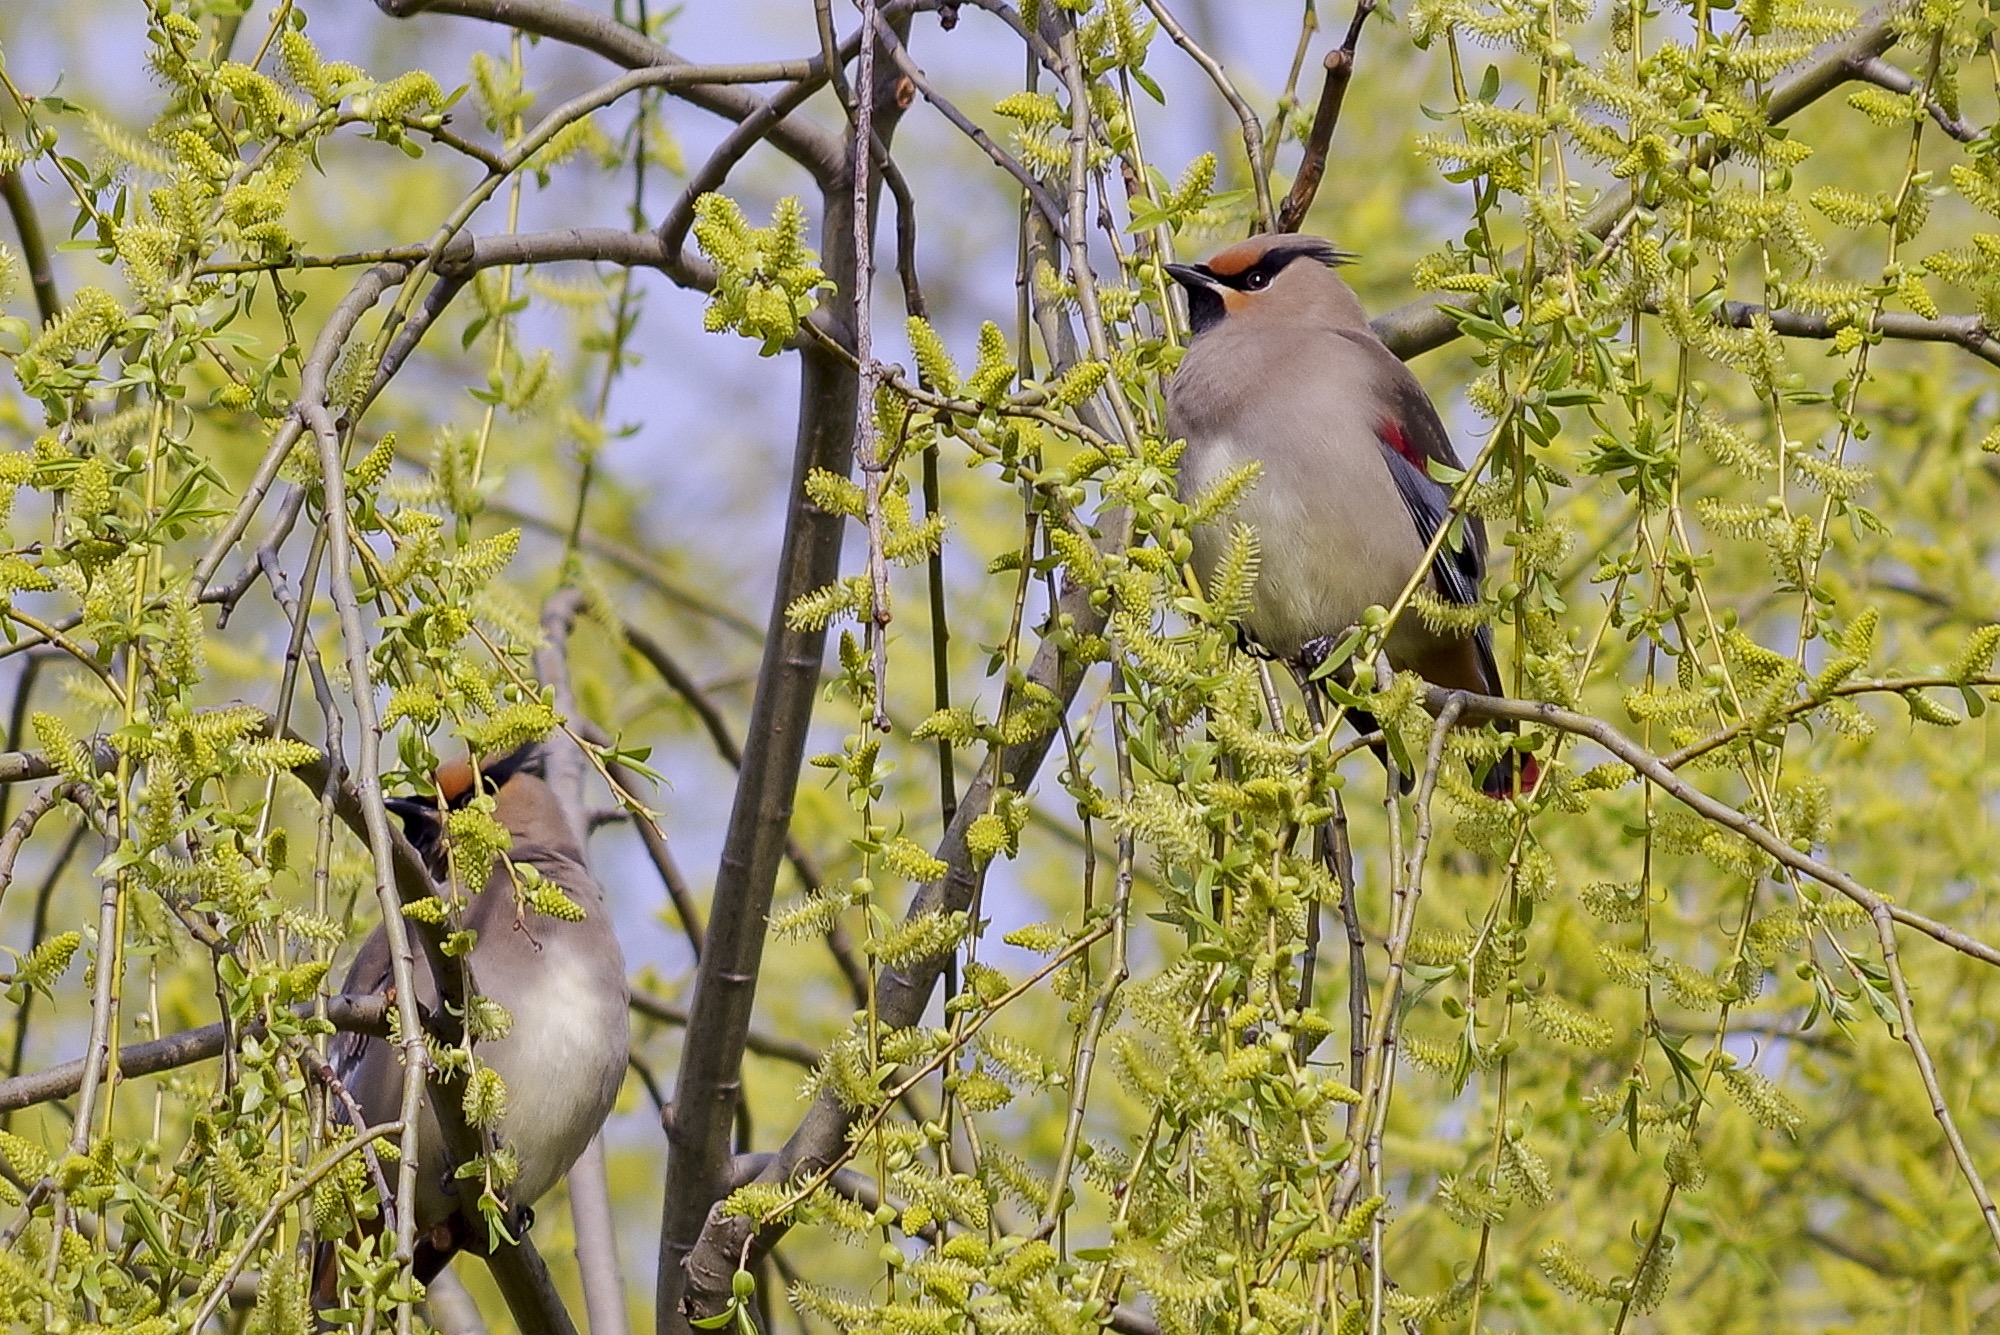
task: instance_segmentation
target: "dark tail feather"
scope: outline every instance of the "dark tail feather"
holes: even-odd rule
[[[1531,754],[1509,751],[1488,768],[1482,782],[1482,789],[1488,796],[1503,799],[1510,797],[1517,791],[1528,792],[1538,783],[1540,772],[1538,762]],[[1487,694],[1502,696],[1506,694],[1492,647],[1490,629],[1481,625],[1473,637],[1479,671]],[[1504,734],[1514,734],[1518,729],[1512,721],[1501,720],[1495,725]],[[1518,790],[1515,784],[1518,769]]]
[[[1524,793],[1532,790],[1539,780],[1540,772],[1538,761],[1533,755],[1510,751],[1503,755],[1488,768],[1481,781],[1482,791],[1489,797],[1504,800],[1513,796],[1516,791],[1515,782],[1518,770],[1519,791]],[[1498,725],[1504,732],[1512,733],[1516,730],[1511,723],[1503,722]]]
[[[418,1238],[414,1247],[412,1268],[417,1281],[427,1285],[446,1268],[471,1237],[470,1224],[460,1215],[455,1213]]]
[[[416,1238],[412,1261],[412,1273],[420,1283],[427,1285],[446,1268],[471,1237],[471,1227],[461,1216],[455,1214]],[[322,1311],[335,1307],[339,1301],[338,1268],[335,1241],[321,1241],[314,1247],[310,1288],[310,1300],[315,1310]]]

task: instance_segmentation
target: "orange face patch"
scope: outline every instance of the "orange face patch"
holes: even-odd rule
[[[1240,275],[1257,263],[1269,245],[1268,239],[1261,238],[1232,245],[1206,261],[1206,267],[1218,277],[1226,279]]]
[[[435,779],[440,795],[447,805],[455,805],[472,794],[477,777],[469,756],[441,766],[436,774]]]

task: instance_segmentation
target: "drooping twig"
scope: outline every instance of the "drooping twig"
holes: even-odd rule
[[[1380,1001],[1349,1075],[1363,1095],[1350,1126],[1350,1137],[1359,1129],[1363,1152],[1349,1158],[1338,1181],[1341,1188],[1359,1182],[1363,1163],[1380,1170],[1382,1143],[1395,1076],[1398,1041],[1403,1014],[1402,991],[1406,975],[1407,949],[1421,899],[1422,878],[1432,833],[1433,801],[1448,734],[1466,708],[1463,700],[1454,694],[1439,710],[1416,797],[1416,831],[1402,875],[1394,877],[1390,927],[1386,947],[1388,959]]]
[[[1774,85],[1763,109],[1769,124],[1778,125],[1858,76],[1864,63],[1879,57],[1894,45],[1897,30],[1885,6],[1877,6],[1848,34],[1824,44],[1805,66]],[[1427,296],[1374,319],[1373,331],[1399,357],[1406,360],[1456,340],[1460,332],[1458,322],[1443,307],[1470,310],[1477,299],[1454,299],[1446,303]],[[1580,230],[1602,239],[1621,226],[1630,227],[1632,212],[1627,194],[1622,190],[1606,195],[1578,224]],[[1721,150],[1704,145],[1694,156],[1694,165],[1711,168],[1723,155]],[[1510,251],[1500,266],[1508,271],[1520,268],[1524,252]]]
[[[698,962],[704,948],[705,928],[697,899],[657,823],[640,814],[632,823],[671,900],[694,959]],[[613,764],[610,769],[614,779],[627,793],[636,792],[640,777],[625,765]]]
[[[1975,1199],[1996,1248],[2000,1248],[2000,1215],[1949,1109],[1929,1053],[1920,1033],[1895,940],[1894,924],[1885,904],[1879,904],[1870,912],[1900,1018],[1903,1038],[1910,1050],[1926,1092],[1931,1111],[1941,1127],[1954,1161]]]
[[[1433,686],[1425,690],[1425,706],[1438,712],[1456,696],[1467,719],[1502,720],[1540,724],[1596,742],[1679,802],[1707,820],[1744,837],[1777,862],[1844,895],[1872,915],[1879,910],[1951,948],[1984,963],[2000,967],[2000,949],[1882,898],[1842,871],[1802,851],[1740,811],[1696,789],[1653,755],[1603,720],[1545,703],[1467,694]]]
[[[1297,177],[1277,213],[1276,231],[1284,234],[1298,231],[1311,207],[1324,174],[1331,143],[1354,67],[1358,42],[1365,21],[1375,10],[1375,0],[1361,0],[1342,45],[1329,53],[1324,59],[1325,80]]]

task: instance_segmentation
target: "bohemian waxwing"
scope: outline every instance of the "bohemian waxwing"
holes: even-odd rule
[[[497,1136],[518,1160],[519,1172],[509,1191],[515,1208],[529,1207],[565,1176],[612,1110],[627,1065],[629,1038],[628,994],[624,963],[604,893],[587,868],[584,851],[542,773],[542,748],[532,744],[478,768],[463,760],[438,771],[436,799],[388,799],[436,877],[443,878],[442,808],[461,808],[483,789],[495,798],[495,816],[513,836],[508,859],[531,866],[563,891],[586,915],[574,923],[521,906],[509,868],[500,862],[465,910],[464,925],[478,934],[469,958],[479,994],[503,1006],[512,1020],[505,1037],[480,1040],[474,1050],[505,1082],[507,1097]],[[426,1283],[474,1236],[459,1212],[461,1187],[427,1102],[420,1134],[415,1274]],[[399,1116],[403,1071],[399,1053],[384,1040],[344,1033],[335,1039],[329,1061],[373,1125]],[[386,934],[380,927],[363,944],[344,984],[346,993],[381,993],[391,988],[391,958]],[[323,1247],[313,1288],[323,1306],[332,1299],[331,1247]],[[438,1004],[433,980],[420,960],[417,972],[420,1005],[429,1011]]]
[[[1394,604],[1448,513],[1450,490],[1428,473],[1430,462],[1459,467],[1435,407],[1409,369],[1376,337],[1355,294],[1333,270],[1351,258],[1320,237],[1280,233],[1232,245],[1200,265],[1167,264],[1167,272],[1186,289],[1193,337],[1167,394],[1169,434],[1187,441],[1178,472],[1181,497],[1192,500],[1246,461],[1261,463],[1261,474],[1227,521],[1197,527],[1193,535],[1196,570],[1206,582],[1228,547],[1230,526],[1239,520],[1256,532],[1262,562],[1243,631],[1260,651],[1308,672],[1371,605]],[[1397,619],[1384,648],[1391,665],[1448,688],[1490,695],[1504,694],[1486,627],[1464,637],[1433,632],[1413,610]],[[1431,563],[1427,587],[1447,604],[1477,605],[1487,546],[1482,524],[1469,515]],[[1488,792],[1510,789],[1511,765],[1488,770]],[[1354,719],[1364,732],[1374,727],[1365,715]]]

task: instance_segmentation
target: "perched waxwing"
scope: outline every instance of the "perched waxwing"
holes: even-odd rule
[[[1190,500],[1248,461],[1262,465],[1259,477],[1227,520],[1196,527],[1194,565],[1204,581],[1211,579],[1237,521],[1255,530],[1260,552],[1259,574],[1242,630],[1258,650],[1308,673],[1370,606],[1395,603],[1441,525],[1449,521],[1450,488],[1430,476],[1430,463],[1459,467],[1436,409],[1414,375],[1373,333],[1360,302],[1334,269],[1351,258],[1320,237],[1264,235],[1224,249],[1203,264],[1165,266],[1187,294],[1193,336],[1168,390],[1168,433],[1187,442],[1178,473],[1181,496]],[[1463,636],[1434,631],[1412,610],[1398,617],[1384,648],[1391,664],[1443,687],[1490,695],[1504,694],[1487,628]],[[1479,604],[1487,541],[1479,519],[1467,516],[1429,565],[1427,588],[1446,604]],[[1497,794],[1511,787],[1511,765],[1490,767],[1485,786]]]
[[[529,1207],[565,1176],[612,1110],[628,1062],[628,994],[624,962],[603,891],[587,868],[584,850],[542,773],[543,748],[534,744],[479,767],[461,760],[438,771],[436,798],[387,800],[438,879],[445,877],[443,823],[446,811],[463,807],[484,791],[494,798],[494,815],[513,838],[510,850],[465,909],[464,926],[478,934],[469,961],[479,994],[504,1007],[512,1022],[504,1037],[485,1037],[475,1044],[475,1055],[503,1079],[507,1094],[497,1136],[519,1163],[509,1194],[516,1209]],[[426,1283],[464,1246],[478,1241],[459,1212],[459,1192],[479,1189],[456,1179],[427,1101],[420,1134],[415,1272]],[[353,1095],[370,1125],[398,1117],[404,1076],[400,1055],[387,1041],[344,1033],[334,1041],[329,1062]],[[348,975],[344,991],[369,995],[392,989],[388,938],[380,927],[363,944]],[[584,914],[574,922],[522,903],[518,876],[506,863],[525,864],[560,889]],[[324,1306],[332,1299],[331,1247],[322,1248],[314,1298]],[[416,970],[420,1005],[428,1011],[438,1005],[433,980],[420,959]]]

